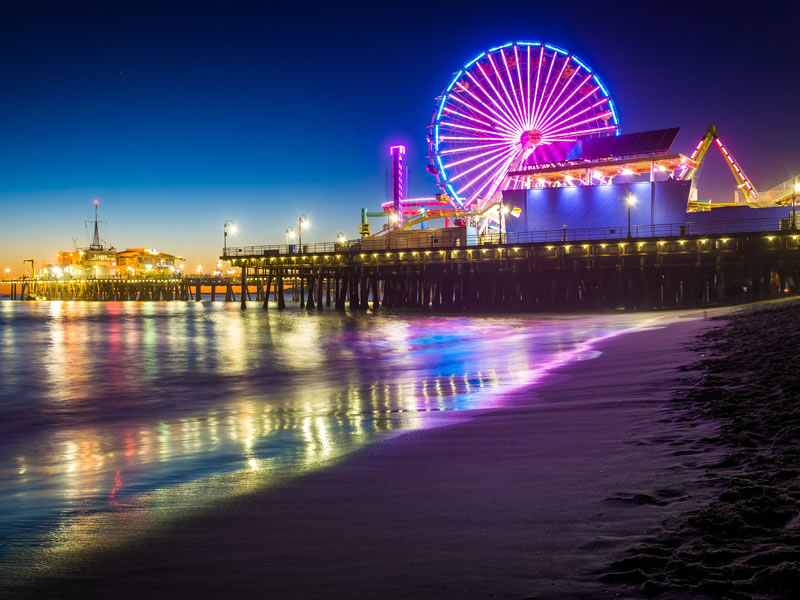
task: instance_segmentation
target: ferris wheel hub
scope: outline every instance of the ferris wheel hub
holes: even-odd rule
[[[537,129],[523,131],[520,137],[520,142],[522,145],[523,149],[533,148],[541,143],[543,136],[542,132]]]

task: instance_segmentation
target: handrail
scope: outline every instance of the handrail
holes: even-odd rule
[[[386,236],[361,240],[349,240],[343,243],[333,242],[304,245],[301,253],[296,245],[271,245],[249,246],[234,248],[228,247],[221,256],[226,259],[249,256],[280,256],[302,254],[369,251],[385,249],[444,248],[459,248],[467,246],[524,243],[579,242],[629,239],[627,225],[613,227],[591,228],[564,228],[556,230],[546,230],[503,233],[493,232],[481,236],[467,235],[465,240],[461,238],[441,237],[433,230],[428,231],[420,230],[420,235],[405,237]],[[720,221],[692,222],[646,225],[631,225],[629,238],[636,239],[662,237],[681,238],[694,236],[777,232],[790,228],[789,219],[762,218]]]

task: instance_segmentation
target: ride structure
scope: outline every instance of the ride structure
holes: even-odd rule
[[[765,192],[758,192],[712,124],[689,156],[671,151],[670,146],[679,129],[674,128],[622,135],[619,116],[608,87],[588,64],[567,50],[548,43],[519,41],[498,46],[480,53],[456,72],[437,99],[428,129],[428,172],[435,177],[439,193],[426,197],[408,199],[403,162],[407,148],[392,145],[392,196],[379,213],[363,210],[359,232],[364,239],[418,227],[423,230],[430,219],[444,220],[445,227],[467,227],[467,237],[507,231],[507,216],[520,217],[519,203],[504,201],[503,195],[529,190],[568,187],[591,187],[615,184],[608,193],[629,196],[633,188],[624,190],[616,184],[650,183],[648,190],[641,186],[636,191],[650,198],[650,223],[665,217],[657,208],[659,191],[669,189],[670,216],[677,220],[688,220],[685,214],[729,207],[775,208],[794,202],[799,189],[793,178]],[[731,202],[698,201],[697,186],[703,162],[711,145],[716,145],[737,181],[736,195]],[[388,219],[382,230],[370,235],[368,217],[384,217]],[[596,224],[604,224],[611,213],[597,215]],[[554,200],[562,195],[556,191],[544,195]],[[685,182],[685,186],[674,186],[672,182]]]
[[[439,98],[429,128],[428,142],[431,164],[428,170],[436,177],[439,188],[451,198],[452,206],[484,212],[490,204],[498,202],[502,190],[523,188],[523,180],[509,176],[542,147],[557,142],[564,142],[620,133],[619,121],[612,98],[599,76],[580,59],[565,49],[541,42],[512,42],[481,53],[459,70]]]

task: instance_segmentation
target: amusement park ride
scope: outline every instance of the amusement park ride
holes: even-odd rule
[[[793,178],[766,192],[759,193],[711,124],[689,157],[668,150],[679,129],[621,135],[619,119],[612,97],[597,73],[578,57],[563,48],[540,42],[513,42],[484,51],[457,72],[437,100],[428,130],[429,173],[435,177],[440,193],[424,198],[407,198],[404,165],[405,146],[392,146],[392,200],[383,204],[381,213],[362,210],[360,236],[370,237],[369,217],[387,217],[388,223],[376,236],[425,225],[431,219],[444,219],[446,227],[470,227],[478,234],[504,229],[506,215],[518,216],[503,206],[503,192],[508,190],[609,185],[617,178],[627,181],[648,174],[651,182],[667,179],[692,182],[685,210],[692,212],[727,206],[775,207],[791,203],[795,189]],[[714,203],[697,201],[697,181],[707,150],[715,144],[738,182],[733,203]],[[615,144],[597,141],[614,137],[619,138]]]

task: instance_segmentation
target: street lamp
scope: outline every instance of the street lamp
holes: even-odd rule
[[[627,197],[627,209],[628,225],[627,236],[629,239],[632,238],[631,229],[631,208],[636,202],[636,197],[630,192]]]
[[[302,253],[303,249],[302,242],[302,235],[303,227],[309,228],[310,224],[306,216],[304,214],[299,217],[298,224],[298,236],[299,240],[300,252]]]
[[[285,237],[287,248],[287,254],[290,253],[290,247],[289,240],[293,240],[296,234],[295,233],[294,229],[290,226],[285,230]]]
[[[347,239],[345,235],[341,232],[340,231],[337,235],[337,241],[340,246],[345,246],[347,242]]]
[[[223,227],[224,231],[224,250],[223,255],[227,257],[227,245],[228,227],[230,224],[230,233],[236,233],[237,229],[235,223],[230,219],[225,222]]]

